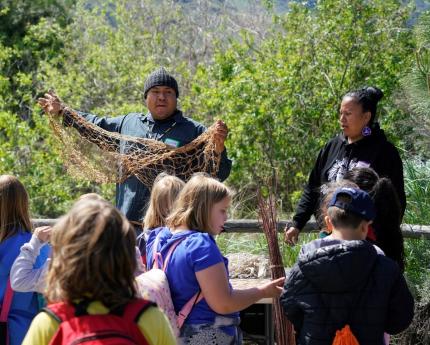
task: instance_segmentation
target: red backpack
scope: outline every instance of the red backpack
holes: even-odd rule
[[[53,317],[60,325],[57,331],[49,343],[49,345],[76,345],[80,344],[91,345],[149,345],[138,326],[137,321],[146,309],[154,304],[148,301],[140,299],[131,300],[125,307],[111,310],[109,314],[102,314],[92,315],[87,313],[87,308],[91,301],[85,300],[77,304],[71,304],[62,302],[49,305],[42,309]]]

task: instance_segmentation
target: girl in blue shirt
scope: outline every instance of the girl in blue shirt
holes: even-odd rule
[[[146,240],[152,230],[165,225],[166,219],[169,214],[176,199],[185,182],[175,176],[173,176],[163,172],[158,175],[155,180],[152,188],[147,211],[146,211],[142,226],[143,226],[143,231],[137,238],[137,242],[142,258],[143,263],[146,265]]]
[[[0,305],[2,305],[9,282],[9,278],[11,267],[14,261],[19,254],[21,246],[30,240],[31,236],[31,225],[29,213],[29,200],[27,192],[22,184],[16,177],[7,175],[1,175],[0,178]],[[0,339],[1,344],[9,342],[9,345],[20,345],[28,329],[33,318],[38,313],[39,306],[37,294],[32,292],[28,293],[13,292],[11,304],[7,320],[8,336],[8,340],[4,339]],[[36,261],[35,268],[40,267],[49,255],[47,246],[41,253]]]
[[[157,250],[164,258],[170,246],[179,239],[183,239],[173,252],[166,270],[174,306],[177,313],[195,295],[200,292],[204,299],[197,300],[181,329],[180,342],[188,344],[241,344],[242,340],[239,328],[239,311],[251,305],[262,298],[278,298],[282,290],[283,278],[268,283],[261,286],[242,290],[233,290],[228,277],[228,261],[221,253],[213,237],[222,232],[224,224],[227,219],[227,211],[231,201],[232,193],[224,184],[203,174],[199,174],[192,177],[185,185],[180,193],[171,213],[167,220],[168,227],[159,228],[153,231],[149,237],[147,245],[147,253],[152,253],[155,237],[159,238]],[[152,255],[148,255],[148,266],[152,268],[153,260]]]

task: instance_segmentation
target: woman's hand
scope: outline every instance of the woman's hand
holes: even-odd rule
[[[297,228],[290,226],[291,227],[287,227],[283,230],[285,231],[284,237],[284,241],[288,244],[292,246],[294,246],[298,241],[298,237],[300,232]]]

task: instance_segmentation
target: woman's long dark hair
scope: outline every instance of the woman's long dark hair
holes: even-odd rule
[[[376,172],[370,168],[354,168],[345,174],[344,179],[351,181],[357,184],[359,188],[369,193],[374,202],[376,210],[376,217],[372,224],[376,237],[376,243],[384,252],[386,256],[396,261],[403,272],[405,267],[404,242],[401,230],[401,224],[402,214],[400,202],[396,191],[390,179],[386,178],[380,178]]]

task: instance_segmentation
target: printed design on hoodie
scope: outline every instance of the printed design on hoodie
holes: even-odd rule
[[[370,165],[370,163],[362,161],[357,161],[356,157],[354,158],[350,161],[349,162],[347,157],[345,157],[341,159],[336,159],[336,163],[335,161],[333,165],[329,170],[328,173],[328,181],[331,182],[337,182],[343,179],[343,176],[345,176],[346,172],[355,168],[368,168]]]
[[[348,170],[348,168],[351,169],[356,166],[356,159],[351,160],[351,161],[346,157],[344,157],[344,158],[340,160],[336,160],[332,167],[329,169],[328,174],[328,181],[331,182],[335,182],[339,181],[343,179],[343,177]]]
[[[342,180],[347,171],[352,169],[356,167],[358,168],[363,167],[370,167],[370,163],[363,161],[358,161],[355,159],[351,160],[348,166],[348,161],[346,157],[341,160],[337,160],[329,170],[328,173],[328,182],[336,182]],[[328,184],[326,183],[321,185],[320,192],[322,195],[326,195],[328,192]]]
[[[369,167],[370,163],[363,161],[358,161],[355,158],[350,161],[349,162],[347,157],[345,157],[341,160],[336,160],[332,167],[329,169],[328,174],[328,181],[331,182],[337,182],[343,179],[343,178],[347,171],[351,170],[356,167],[358,168],[361,167]]]

